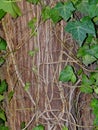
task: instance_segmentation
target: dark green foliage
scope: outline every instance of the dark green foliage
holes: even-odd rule
[[[17,16],[21,16],[21,12],[19,7],[17,6],[16,2],[10,2],[7,0],[0,0],[0,9],[1,9],[5,12],[10,13],[15,19]]]
[[[98,99],[94,98],[95,99],[92,99],[91,103],[91,107],[93,111],[93,113],[95,116],[94,125],[97,126],[98,126]]]
[[[0,82],[0,94],[2,94],[7,91],[8,87],[8,83],[7,85],[6,80],[4,80]]]
[[[73,83],[77,82],[76,81],[76,77],[74,73],[74,71],[72,67],[68,65],[68,66],[65,67],[61,72],[59,77],[59,81],[66,82],[71,81]]]
[[[95,33],[95,29],[93,24],[90,18],[89,17],[85,17],[83,18],[79,21],[74,21],[68,22],[67,26],[65,27],[65,31],[66,31],[72,34],[73,37],[78,43],[80,47],[85,39],[86,37],[87,39],[87,34],[91,34],[95,36],[96,34]]]
[[[0,10],[0,20],[5,16],[6,12],[4,12],[1,8]]]
[[[25,0],[28,1],[30,3],[35,4],[39,4],[37,3],[41,0]]]
[[[43,125],[39,125],[34,128],[31,130],[45,130],[45,127]]]
[[[0,38],[0,52],[2,50],[6,50],[7,43],[6,42],[4,39]]]

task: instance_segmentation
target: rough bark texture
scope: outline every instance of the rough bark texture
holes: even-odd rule
[[[58,80],[60,72],[64,66],[70,63],[75,62],[73,58],[70,57],[70,53],[75,52],[74,48],[75,44],[74,43],[68,34],[64,33],[64,28],[65,24],[62,20],[58,25],[53,25],[51,21],[47,21],[43,23],[39,24],[40,18],[40,6],[34,6],[30,4],[25,1],[22,1],[18,3],[23,13],[21,17],[14,19],[9,15],[6,16],[3,21],[3,30],[5,34],[5,37],[8,43],[8,50],[10,51],[10,55],[8,57],[6,65],[7,66],[6,70],[7,70],[6,76],[9,86],[9,91],[15,90],[13,98],[9,103],[6,98],[6,111],[8,119],[8,123],[10,126],[11,130],[20,130],[21,123],[24,121],[28,130],[32,130],[32,128],[38,124],[42,124],[45,126],[45,130],[61,130],[62,126],[65,125],[69,127],[69,130],[93,130],[89,127],[92,125],[92,119],[91,121],[92,115],[89,113],[92,112],[88,109],[89,101],[91,97],[87,95],[79,94],[78,89],[70,88],[71,84],[61,84]],[[37,36],[30,37],[30,30],[28,27],[28,22],[35,17],[37,17],[37,26],[36,30],[37,32]],[[26,92],[24,87],[27,82],[31,83],[30,84],[30,88]],[[29,56],[29,51],[34,51],[35,53],[33,57]],[[54,4],[53,1],[49,1],[45,1],[50,4]]]

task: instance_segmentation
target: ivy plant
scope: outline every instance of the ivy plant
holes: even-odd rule
[[[19,7],[18,7],[16,2],[11,0],[10,1],[8,0],[0,0],[0,8],[1,12],[0,10],[1,14],[0,12],[0,18],[2,18],[5,14],[6,12],[10,14],[15,18],[18,16],[21,16],[21,12]]]
[[[44,126],[40,124],[40,125],[37,126],[32,129],[33,130],[45,130],[45,127]]]
[[[48,5],[43,6],[42,8],[41,17],[43,21],[45,21],[49,19],[55,24],[59,23],[62,20],[66,22],[66,26],[64,28],[65,32],[66,32],[70,33],[73,38],[76,42],[78,46],[77,54],[76,56],[81,62],[84,66],[89,67],[90,65],[94,66],[93,65],[97,66],[98,64],[98,41],[97,37],[98,33],[97,29],[98,23],[98,0],[74,0],[68,0],[65,2],[58,2],[52,7]],[[86,93],[93,94],[93,93],[98,94],[98,75],[97,68],[94,69],[97,69],[93,72],[88,72],[88,75],[80,68],[80,70],[76,70],[78,69],[73,66],[69,65],[66,65],[62,71],[60,73],[59,77],[59,81],[66,82],[72,82],[72,84],[75,84],[79,77],[80,79],[81,77],[81,83],[79,84],[80,90],[82,93]],[[95,116],[94,124],[95,128],[94,130],[97,130],[98,126],[98,117],[95,115],[98,115],[98,106],[97,108],[98,103],[98,99],[96,98],[95,98],[91,100],[91,107]],[[26,0],[29,2],[33,4],[41,3],[37,0]],[[61,129],[68,129],[65,127]],[[79,14],[80,16],[76,15]],[[31,27],[34,27],[34,23],[33,26]]]
[[[6,50],[7,44],[5,40],[4,39],[0,37],[0,53],[2,54],[4,50],[5,52]],[[2,66],[4,64],[5,60],[4,55],[2,55],[0,57],[0,66]]]
[[[42,7],[41,18],[44,22],[49,19],[55,24],[59,23],[62,20],[66,22],[66,26],[64,28],[65,32],[69,33],[76,42],[78,47],[77,53],[76,57],[80,60],[81,64],[87,67],[93,66],[98,66],[98,28],[97,30],[98,22],[98,0],[68,0],[65,2],[58,2],[52,7],[46,4],[42,6],[42,1],[40,0],[25,0],[28,2],[32,4],[40,4]],[[78,73],[77,67],[76,69],[75,67],[70,65],[66,65],[62,71],[61,71],[58,79],[62,82],[72,82],[72,84],[75,84],[79,77],[80,79],[81,77],[81,81],[79,85],[81,93],[87,93],[91,94],[96,93],[94,94],[98,95],[98,68],[96,67],[94,72],[88,72],[88,74],[85,74],[85,70]],[[10,0],[0,0],[0,21],[7,13],[11,14],[12,17],[16,18],[17,16],[21,16],[21,12],[20,9],[15,1]],[[93,98],[90,105],[95,116],[94,125],[96,130],[98,129],[98,98]],[[2,80],[1,82],[0,80],[0,103],[2,103],[4,99],[4,94],[7,90],[7,85],[6,80]],[[0,110],[0,130],[8,130],[8,127],[5,126],[6,118],[5,112],[1,109]],[[36,28],[36,18],[33,18],[28,24],[29,28],[32,29],[32,34],[35,30]],[[2,51],[6,51],[6,47],[7,45],[5,40],[1,38],[0,39],[0,54]],[[32,129],[35,130],[43,130],[45,129],[43,125],[39,125]],[[0,56],[0,67],[4,64],[5,60],[4,56]],[[25,88],[26,92],[31,84],[27,83],[26,83]],[[11,92],[9,98],[10,100],[12,97],[14,92]],[[63,126],[62,130],[67,130],[67,128]],[[35,54],[30,52],[29,54],[33,56]],[[80,13],[80,16],[76,15]]]

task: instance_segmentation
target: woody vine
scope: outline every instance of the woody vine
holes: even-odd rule
[[[58,23],[62,20],[66,22],[67,24],[64,28],[65,32],[69,33],[76,42],[77,46],[78,46],[77,53],[73,58],[76,60],[76,64],[80,67],[79,68],[78,70],[74,65],[69,65],[65,66],[63,70],[60,73],[58,80],[64,82],[71,82],[73,86],[77,81],[79,79],[81,80],[77,86],[78,86],[81,92],[94,95],[91,101],[90,105],[92,109],[93,115],[94,113],[95,118],[93,122],[94,128],[94,130],[98,130],[98,97],[97,99],[98,91],[98,37],[98,32],[97,28],[98,24],[98,1],[96,0],[79,0],[81,1],[75,0],[59,1],[52,7],[47,5],[40,0],[25,0],[28,2],[35,5],[39,4],[42,8],[41,13],[41,20],[44,22],[50,19],[53,23],[53,24],[57,24]],[[17,4],[17,1],[13,0],[1,0],[0,3],[0,19],[1,23],[7,12],[8,13],[14,18],[16,18],[22,15],[20,9]],[[0,117],[0,129],[8,130],[9,128],[5,125],[6,119],[6,115],[4,110],[2,107],[3,102],[5,97],[4,96],[7,91],[8,86],[5,80],[0,79],[0,105],[1,103],[0,112],[1,112]],[[6,39],[4,40],[1,36],[0,41],[0,67],[4,66],[3,65],[6,61],[7,43]],[[36,26],[36,18],[35,18],[29,22],[28,25],[32,30],[32,36],[36,34],[35,30]],[[44,130],[44,126],[40,125],[34,128],[34,130],[35,130],[39,129]],[[11,99],[14,93],[15,92],[11,92],[7,95],[10,97],[9,100]],[[69,128],[65,127],[61,129],[63,130],[67,130]],[[90,66],[94,66],[94,70],[90,69]]]

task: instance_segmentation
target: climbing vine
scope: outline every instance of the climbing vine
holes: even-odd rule
[[[98,0],[69,0],[57,2],[53,7],[50,6],[45,4],[40,0],[25,0],[28,2],[32,4],[39,5],[42,7],[41,14],[41,20],[44,22],[48,20],[50,20],[55,24],[59,23],[62,20],[66,22],[67,24],[64,28],[65,32],[70,33],[73,39],[74,40],[75,40],[78,47],[77,53],[75,57],[78,59],[77,64],[79,65],[80,69],[80,70],[71,65],[66,65],[62,71],[60,73],[59,77],[59,81],[66,82],[70,82],[74,85],[80,77],[80,79],[81,79],[78,85],[78,88],[79,86],[81,92],[94,95],[98,95],[98,37],[98,32],[97,28],[98,24]],[[22,15],[20,9],[17,5],[17,3],[13,0],[1,0],[0,3],[0,21],[7,13],[11,14],[11,16],[15,18]],[[94,123],[95,130],[97,130],[98,128],[98,100],[97,96],[93,96],[90,105],[95,116]],[[7,90],[7,85],[6,80],[2,80],[1,82],[0,80],[0,103],[1,105],[4,99],[4,94]],[[0,108],[1,113],[0,116],[0,129],[3,130],[8,130],[8,127],[5,126],[6,118],[4,110]],[[37,35],[35,30],[36,26],[36,18],[35,18],[29,22],[28,25],[32,30],[32,36]],[[0,38],[0,54],[4,51],[6,52],[6,45],[7,47],[6,41],[2,38]],[[5,57],[4,55],[2,56],[1,54],[0,58],[0,66],[1,68],[5,61]],[[41,125],[37,126],[32,130],[44,130],[44,127]],[[92,67],[96,69],[92,70],[88,68],[92,65],[96,67]],[[67,130],[67,129],[64,125],[64,129],[63,127],[62,130]],[[87,71],[87,73],[84,72]]]

